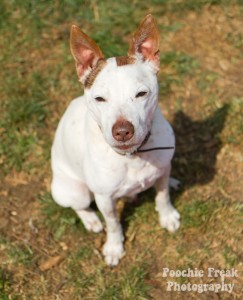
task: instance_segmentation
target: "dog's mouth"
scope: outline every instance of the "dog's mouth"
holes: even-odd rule
[[[120,150],[128,150],[134,147],[135,146],[137,146],[133,144],[131,145],[119,145],[114,147]]]
[[[115,149],[113,150],[119,154],[124,155],[131,154],[135,153],[137,149],[139,146],[139,145],[132,143],[134,144],[123,144],[113,145],[113,147],[111,148]]]
[[[132,145],[128,145],[124,144],[125,145],[118,145],[112,148],[116,151],[114,152],[116,152],[121,155],[126,155],[135,153],[137,149],[137,145],[133,144]]]

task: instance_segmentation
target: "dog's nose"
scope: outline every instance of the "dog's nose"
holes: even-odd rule
[[[129,140],[133,137],[134,133],[134,127],[132,123],[126,120],[122,119],[120,119],[113,125],[112,130],[112,134],[115,140],[119,141],[120,142],[125,142]]]

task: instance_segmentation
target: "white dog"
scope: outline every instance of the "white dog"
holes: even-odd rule
[[[76,26],[72,26],[71,33],[71,51],[76,63],[76,67],[79,79],[84,85],[84,95],[72,101],[61,120],[58,127],[52,149],[52,162],[53,178],[51,188],[54,200],[61,206],[73,208],[81,219],[88,231],[99,232],[104,228],[96,213],[89,208],[93,195],[99,209],[103,215],[106,223],[107,239],[103,249],[105,260],[108,265],[117,265],[124,254],[123,242],[124,238],[121,226],[116,214],[116,199],[123,197],[134,198],[137,194],[155,185],[157,193],[155,200],[161,226],[172,232],[179,228],[179,214],[170,202],[169,191],[169,178],[175,142],[172,128],[162,115],[158,107],[158,85],[156,75],[159,69],[159,34],[156,23],[152,16],[148,15],[144,19],[135,33],[130,45],[128,56],[105,59],[102,52],[95,42],[85,34]]]

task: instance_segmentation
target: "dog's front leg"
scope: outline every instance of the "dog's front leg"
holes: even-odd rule
[[[105,258],[106,263],[111,266],[114,266],[118,264],[120,259],[124,256],[124,251],[123,244],[124,238],[121,225],[117,217],[115,205],[115,201],[109,197],[103,195],[99,195],[95,194],[96,203],[105,220],[106,224],[107,238],[106,242],[103,248],[103,254]]]
[[[176,209],[175,209],[171,203],[170,199],[169,190],[169,179],[171,167],[171,165],[169,165],[166,170],[164,175],[160,178],[156,182],[155,186],[157,193],[155,201],[156,201],[156,210],[158,211],[159,215],[159,220],[162,227],[168,229],[168,231],[173,232],[177,230],[179,228],[180,224],[180,216]]]

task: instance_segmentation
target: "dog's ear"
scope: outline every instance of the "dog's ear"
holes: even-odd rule
[[[134,57],[140,56],[144,60],[148,60],[152,62],[156,69],[157,70],[159,70],[159,33],[157,25],[155,20],[151,14],[148,14],[142,21],[134,35],[129,47],[128,55]]]
[[[104,56],[101,50],[97,44],[89,37],[84,33],[75,25],[73,25],[71,29],[70,44],[70,46],[71,52],[74,58],[76,63],[76,67],[79,79],[82,83],[84,83],[86,78],[91,70],[95,67],[97,63],[100,59],[104,59]]]

